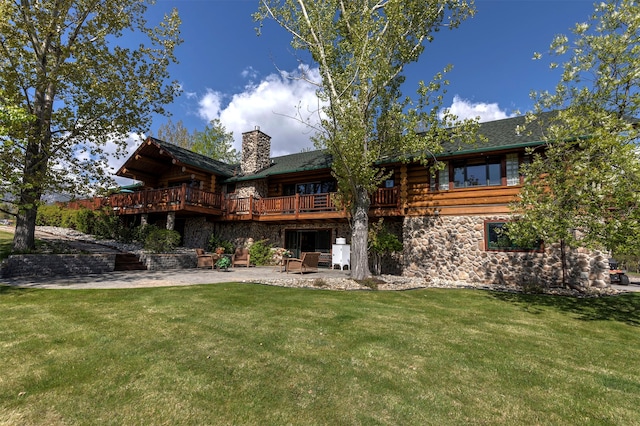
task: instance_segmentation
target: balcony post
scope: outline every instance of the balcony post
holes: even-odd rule
[[[187,188],[186,183],[184,183],[181,185],[180,194],[180,210],[182,210],[185,208],[186,188]]]
[[[300,208],[299,201],[300,203],[300,194],[298,193],[296,193],[294,205],[295,217],[297,219],[299,218]]]

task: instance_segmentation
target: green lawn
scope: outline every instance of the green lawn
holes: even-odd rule
[[[7,258],[11,251],[11,246],[13,238],[13,233],[9,233],[4,231],[0,231],[0,260]]]
[[[246,284],[228,284],[185,287],[119,290],[34,290],[0,287],[0,424],[184,424],[273,425],[296,424],[363,424],[421,425],[474,424],[633,425],[640,419],[640,295],[590,299],[494,293],[484,291],[431,289],[401,292],[345,292],[293,289]]]

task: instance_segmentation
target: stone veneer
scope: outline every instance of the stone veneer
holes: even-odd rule
[[[248,132],[242,133],[242,154],[241,171],[243,175],[250,175],[265,169],[271,165],[270,137],[258,129]],[[241,181],[236,184],[236,191],[234,195],[239,198],[247,198],[251,196],[258,197],[265,197],[267,194],[267,185],[265,180],[251,180],[249,181]]]
[[[270,137],[256,128],[255,130],[248,132],[242,133],[242,159],[241,168],[242,174],[247,175],[253,174],[270,166],[270,154]]]
[[[258,197],[266,197],[267,193],[267,184],[265,180],[259,180],[255,181],[253,180],[251,181],[241,181],[236,184],[236,191],[234,196],[238,198],[247,198],[251,196]]]
[[[553,287],[562,285],[562,265],[559,245],[548,245],[542,252],[508,252],[486,251],[484,240],[484,220],[509,220],[504,216],[429,216],[427,217],[405,217],[403,229],[404,249],[404,276],[421,276],[444,280],[507,285],[531,285]],[[582,249],[566,249],[567,271],[567,283],[573,287],[606,287],[609,283],[607,258],[604,253]]]
[[[302,223],[274,224],[254,222],[209,222],[201,217],[188,219],[185,224],[183,239],[183,246],[191,248],[206,248],[211,235],[215,234],[220,239],[230,241],[237,247],[248,247],[255,241],[266,239],[275,247],[284,247],[285,230],[294,229],[298,230],[307,229],[332,229],[337,230],[337,237],[348,237],[351,233],[348,223]]]

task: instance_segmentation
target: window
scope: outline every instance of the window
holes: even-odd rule
[[[512,154],[507,154],[506,159],[506,175],[507,185],[509,186],[520,185],[519,164],[518,154],[514,153]]]
[[[438,189],[441,190],[449,190],[449,163],[447,162],[443,162],[444,166],[443,168],[439,170],[438,177]]]
[[[507,221],[485,221],[485,249],[488,251],[542,251],[542,242],[540,241],[531,246],[524,247],[516,245],[505,232],[509,222]]]
[[[499,158],[491,158],[478,161],[454,164],[453,176],[454,188],[462,188],[478,186],[494,186],[501,185],[501,162]]]
[[[283,195],[288,196],[297,194],[306,195],[324,193],[328,193],[335,192],[335,188],[336,186],[334,181],[323,181],[321,182],[312,182],[293,184],[287,184],[283,185]]]

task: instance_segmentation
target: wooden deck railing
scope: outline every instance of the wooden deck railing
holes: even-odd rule
[[[200,206],[206,208],[222,209],[222,195],[218,193],[207,192],[196,188],[191,188],[184,185],[179,187],[149,190],[122,194],[115,194],[109,197],[110,206],[115,210],[126,209],[133,209],[162,210],[172,207],[182,209],[186,206]]]
[[[132,213],[132,210],[147,211],[179,210],[194,206],[215,209],[230,215],[254,215],[258,216],[279,215],[296,215],[302,213],[312,213],[335,212],[337,208],[333,201],[332,193],[328,193],[260,198],[249,197],[245,198],[223,198],[222,194],[209,192],[183,185],[180,187],[149,190],[123,194],[116,194],[109,197],[110,206],[117,211]],[[390,208],[398,206],[398,193],[397,188],[384,188],[377,191],[372,197],[371,208]]]
[[[398,195],[399,191],[397,186],[392,188],[381,188],[376,191],[372,196],[371,201],[371,206],[377,208],[393,207],[397,207],[399,202],[399,197]]]

